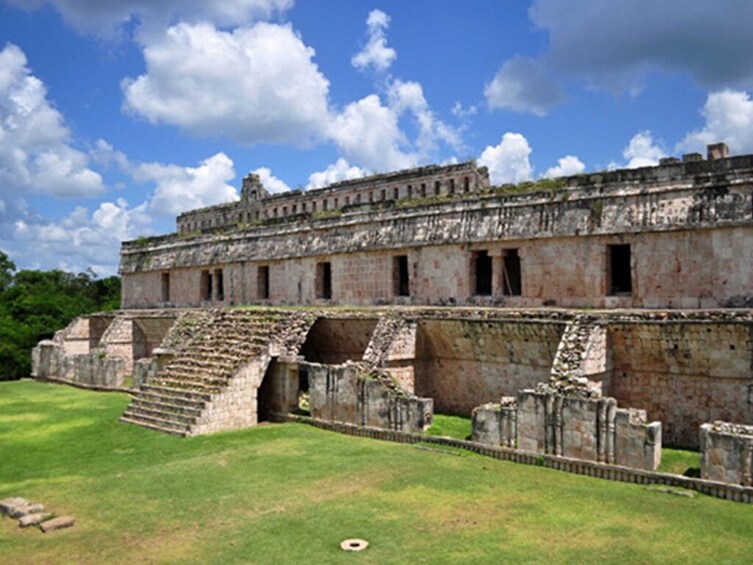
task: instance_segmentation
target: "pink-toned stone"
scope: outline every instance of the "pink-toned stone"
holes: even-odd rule
[[[40,524],[40,529],[45,533],[56,530],[68,528],[74,526],[75,522],[75,518],[68,516],[62,516],[45,521]]]

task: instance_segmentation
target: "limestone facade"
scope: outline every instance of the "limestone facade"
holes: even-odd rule
[[[666,161],[660,166],[583,175],[513,187],[488,187],[484,171],[471,163],[423,169],[344,182],[319,191],[266,197],[255,182],[246,185],[242,201],[189,213],[179,219],[179,233],[122,244],[123,308],[174,306],[227,306],[243,304],[340,304],[494,305],[518,308],[545,306],[607,308],[662,308],[685,309],[753,306],[753,282],[750,276],[753,249],[753,156],[726,157],[726,152],[713,149],[708,160],[680,162]],[[444,191],[438,196],[421,196],[421,184],[449,186],[448,175],[469,180],[469,190]],[[325,194],[330,201],[327,214],[299,213],[305,201],[323,200]],[[243,209],[277,208],[278,215],[248,222]],[[363,189],[381,195],[377,200],[355,202]],[[411,185],[412,197],[403,196]]]

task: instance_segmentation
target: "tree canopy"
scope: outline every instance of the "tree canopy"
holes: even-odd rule
[[[120,278],[116,276],[98,279],[92,271],[75,274],[57,270],[46,271],[30,270],[16,270],[15,264],[0,250],[0,380],[11,380],[29,376],[31,368],[31,349],[41,340],[51,338],[57,330],[61,329],[77,316],[92,312],[118,309],[120,304]]]

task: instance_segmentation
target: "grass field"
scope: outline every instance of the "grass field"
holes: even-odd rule
[[[748,563],[753,552],[753,507],[701,496],[687,498],[651,491],[642,486],[611,482],[494,460],[467,453],[447,453],[335,434],[299,424],[266,425],[250,430],[189,439],[171,437],[116,421],[128,402],[126,395],[97,393],[25,381],[0,384],[0,498],[17,495],[43,502],[55,513],[75,515],[79,523],[72,529],[42,535],[38,530],[21,530],[9,518],[0,519],[0,563],[23,563],[498,563],[502,562],[641,563]],[[339,549],[340,540],[362,536],[371,543],[363,554],[346,554]],[[460,422],[444,424],[463,433]],[[687,464],[681,453],[678,466]]]

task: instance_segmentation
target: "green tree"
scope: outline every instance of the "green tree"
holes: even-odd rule
[[[120,278],[116,276],[99,279],[90,271],[77,274],[56,270],[47,271],[23,270],[14,273],[15,265],[0,251],[0,380],[16,379],[29,376],[31,367],[31,349],[41,340],[51,338],[57,330],[61,329],[77,316],[98,311],[118,309],[120,302]]]

